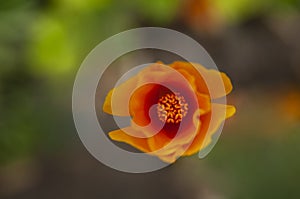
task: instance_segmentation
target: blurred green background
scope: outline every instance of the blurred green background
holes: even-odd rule
[[[128,1],[114,0],[11,0],[0,2],[0,198],[14,199],[21,198],[135,198],[250,199],[300,198],[299,184],[300,180],[300,69],[300,1],[294,0],[135,0]],[[175,164],[154,173],[142,174],[125,174],[106,167],[95,160],[86,150],[80,141],[73,123],[71,106],[72,88],[76,73],[85,56],[99,43],[110,36],[128,29],[146,26],[159,26],[180,31],[192,37],[205,47],[221,70],[229,74],[235,89],[228,99],[229,103],[237,105],[237,114],[227,122],[219,141],[211,153],[202,161],[196,156],[179,159]],[[115,68],[111,74],[116,76],[126,69],[126,64],[119,69]],[[163,55],[167,61],[169,55]]]

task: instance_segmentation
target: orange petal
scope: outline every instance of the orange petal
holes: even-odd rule
[[[195,83],[197,87],[197,91],[201,93],[208,94],[210,94],[211,99],[214,99],[222,97],[226,95],[232,91],[232,86],[231,82],[229,78],[226,74],[213,69],[207,69],[203,66],[199,64],[186,62],[177,61],[169,65],[173,68],[179,71],[180,72],[183,70],[187,71],[190,75],[195,77]],[[213,93],[209,93],[208,84],[211,89]],[[186,76],[183,72],[182,75]],[[224,90],[222,85],[222,84],[224,85]]]
[[[198,106],[200,107],[198,107],[200,110],[200,114],[202,115],[208,113],[211,109],[211,104],[209,96],[205,94],[199,93],[197,91],[196,95],[197,93]]]
[[[148,141],[149,149],[150,147],[151,151],[152,151],[161,150],[159,149],[166,150],[161,148],[165,147],[172,139],[166,135],[166,134],[162,129],[162,131],[155,135],[151,137],[149,137],[147,141]]]
[[[157,103],[158,98],[159,94],[161,91],[160,86],[156,84],[147,84],[138,88],[132,95],[129,103],[130,115],[132,116],[132,120],[138,125],[141,126],[145,126],[149,124],[151,120],[149,113],[149,110],[151,106]]]
[[[230,93],[232,90],[233,89],[232,84],[230,79],[225,73],[216,71],[216,70],[211,69],[206,73],[207,77],[207,82],[209,86],[210,84],[210,88],[212,88],[211,98],[214,99],[222,97]],[[224,87],[223,86],[219,86],[223,83]],[[221,82],[220,79],[220,75],[221,77]]]
[[[124,127],[126,128],[116,130],[109,133],[109,137],[113,140],[121,142],[124,142],[144,152],[149,152],[150,150],[149,146],[148,145],[147,138],[140,138],[132,136],[130,136],[135,134],[137,135],[141,133],[131,127]],[[125,132],[130,132],[131,135],[130,135]]]
[[[162,96],[166,93],[173,92],[178,92],[186,96],[190,95],[193,99],[194,90],[186,79],[182,74],[168,66],[164,65],[154,64],[142,70],[138,75],[139,79],[137,88],[132,94],[130,101],[130,114],[133,118],[134,122],[139,125],[142,126],[148,125],[150,123],[150,119],[149,110],[151,106],[157,104],[158,100]],[[207,104],[209,100],[199,94],[199,99],[202,104],[203,102],[204,110],[207,110]],[[187,72],[183,71],[186,75],[190,75]],[[190,76],[190,80],[195,77]]]
[[[107,113],[112,114],[118,116],[129,116],[129,101],[131,93],[134,91],[137,85],[138,80],[138,76],[134,76],[110,91],[106,97],[103,107],[103,111]]]
[[[200,126],[200,110],[197,110],[193,115],[192,122],[190,122],[186,129],[180,129],[180,133],[178,131],[176,137],[172,138],[168,137],[166,131],[170,130],[168,129],[164,129],[160,132],[154,136],[149,138],[148,139],[149,149],[150,147],[151,151],[156,151],[155,154],[159,156],[163,156],[168,157],[172,159],[173,157],[170,156],[177,156],[177,157],[183,154],[183,150],[187,150],[186,144],[190,143],[194,139],[196,135],[195,134],[197,133]]]
[[[173,153],[169,153],[168,155],[164,155],[158,156],[161,160],[167,163],[171,163],[170,164],[175,162],[179,157],[180,155],[177,154],[182,154],[183,151],[180,151],[180,148],[176,149],[178,150],[173,151]]]
[[[226,119],[232,117],[236,112],[236,108],[234,106],[230,105],[226,105]]]
[[[184,154],[186,156],[191,155],[206,147],[211,141],[211,139],[213,135],[218,129],[224,120],[234,115],[236,111],[235,107],[230,105],[214,104],[212,104],[214,113],[214,118],[215,119],[211,120],[211,116],[212,116],[211,112],[207,114],[201,116],[201,127],[198,134],[197,135],[188,149]]]

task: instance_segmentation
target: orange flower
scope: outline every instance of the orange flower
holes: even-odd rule
[[[296,89],[289,89],[291,90],[285,93],[285,94],[280,96],[280,104],[279,102],[280,108],[280,112],[283,113],[284,118],[292,122],[299,122],[300,120],[300,91]],[[281,115],[283,114],[278,114]]]
[[[214,33],[219,30],[222,26],[222,21],[223,23],[222,17],[219,10],[214,1],[210,0],[186,0],[181,2],[181,18],[182,18],[184,23],[185,23],[193,30],[200,32]]]
[[[211,141],[211,137],[218,129],[225,119],[234,115],[235,109],[233,106],[218,104],[210,102],[214,99],[222,97],[231,92],[232,86],[230,79],[223,73],[213,70],[209,70],[198,64],[177,61],[167,66],[161,63],[157,63],[146,67],[137,74],[110,91],[105,100],[103,107],[104,112],[119,116],[131,116],[131,126],[113,131],[109,133],[110,138],[116,141],[125,142],[142,151],[158,157],[165,162],[171,163],[175,161],[178,157],[192,155],[207,146]],[[218,82],[220,78],[225,87],[221,89]],[[213,92],[208,91],[212,86]],[[214,113],[210,110],[214,109]]]

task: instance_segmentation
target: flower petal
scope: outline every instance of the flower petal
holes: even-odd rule
[[[144,126],[148,125],[151,121],[150,113],[150,109],[153,105],[157,103],[160,92],[162,92],[161,86],[156,84],[147,84],[142,86],[135,90],[131,97],[129,104],[130,115],[132,116],[132,120],[138,125],[140,126]]]
[[[141,133],[135,129],[131,127],[124,127],[126,128],[116,130],[109,133],[109,137],[113,140],[121,142],[124,142],[144,152],[149,152],[150,150],[149,146],[148,145],[147,138],[140,138],[132,136],[131,135],[132,135]],[[125,132],[130,132],[130,135]]]
[[[214,118],[212,121],[211,116],[212,116],[211,112],[207,114],[201,116],[201,127],[197,135],[188,149],[184,154],[186,156],[191,155],[206,147],[211,141],[211,139],[213,135],[218,129],[224,120],[234,115],[235,111],[236,111],[235,107],[230,105],[216,104],[212,104],[214,113]]]
[[[149,124],[151,120],[156,118],[150,118],[150,108],[158,103],[159,98],[160,98],[167,93],[177,92],[187,98],[192,98],[188,101],[194,100],[195,98],[193,89],[187,80],[182,74],[168,66],[159,64],[154,64],[142,70],[138,75],[139,77],[137,88],[132,94],[129,105],[130,114],[132,118],[135,123],[141,126],[145,126]],[[206,111],[208,106],[209,100],[203,95],[199,93],[199,99],[202,104],[203,102],[203,110]],[[192,106],[192,102],[191,102],[190,107]]]
[[[184,125],[184,127],[177,132],[175,137],[171,138],[167,136],[169,130],[171,129],[162,129],[159,133],[152,137],[148,138],[148,140],[149,148],[158,156],[162,156],[170,158],[174,158],[173,155],[177,158],[182,155],[184,151],[188,149],[187,144],[191,143],[195,138],[196,134],[198,131],[200,127],[200,109],[194,113],[192,120],[193,122],[189,123],[189,125]]]
[[[214,99],[222,97],[226,95],[232,91],[232,86],[231,82],[229,78],[226,74],[213,69],[207,69],[203,66],[199,64],[186,62],[177,61],[169,65],[173,68],[179,71],[180,72],[183,70],[187,71],[190,75],[195,77],[195,82],[197,87],[197,91],[201,93],[207,94],[210,94],[211,99]],[[214,92],[210,93],[209,93],[208,84],[210,89],[211,87],[213,91]],[[223,90],[223,86],[219,86],[222,84],[224,85],[224,89]],[[185,77],[186,75],[187,74],[182,73]]]
[[[200,114],[202,115],[208,113],[211,109],[211,104],[209,96],[205,94],[199,93],[197,91],[196,96],[197,94],[198,106],[200,107],[198,107],[200,110]]]
[[[137,76],[134,76],[110,91],[107,96],[104,103],[103,107],[103,111],[107,113],[112,114],[118,116],[129,116],[129,101],[131,93],[135,90],[136,86],[137,86],[138,78]]]

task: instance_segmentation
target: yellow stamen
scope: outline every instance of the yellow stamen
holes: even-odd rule
[[[176,124],[182,121],[182,118],[186,116],[188,109],[188,105],[185,100],[183,96],[182,96],[178,93],[167,94],[163,96],[158,100],[157,113],[160,120],[167,123],[174,123]]]

